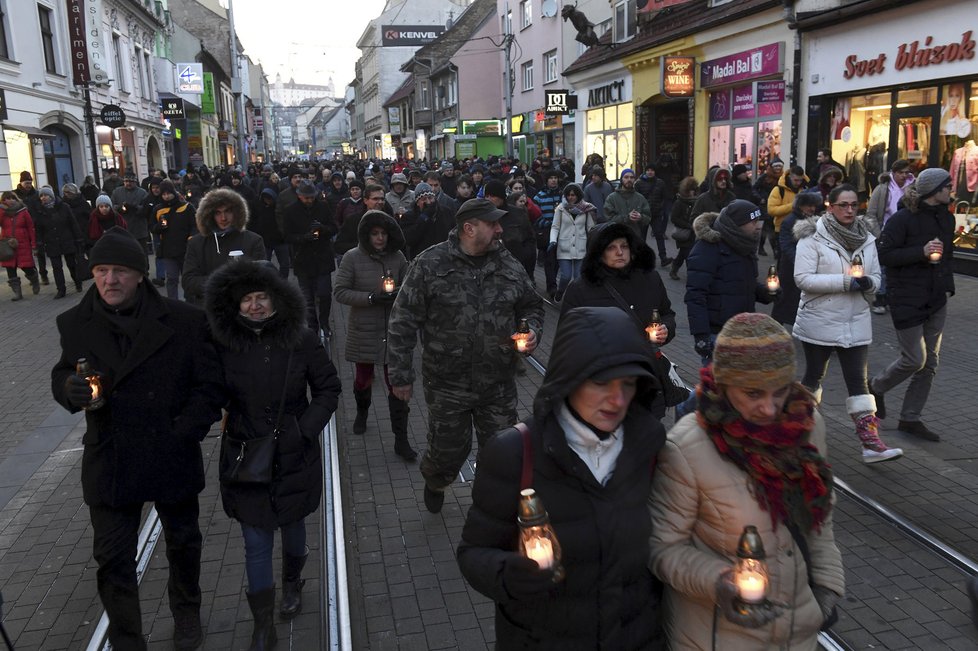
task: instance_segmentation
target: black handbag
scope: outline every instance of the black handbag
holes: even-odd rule
[[[688,398],[690,391],[685,385],[674,370],[674,366],[661,349],[650,342],[654,349],[651,360],[651,365],[655,378],[660,386],[666,406],[671,407],[682,403]],[[605,286],[614,299],[624,311],[630,315],[644,333],[645,327],[629,304],[612,285],[605,282]]]
[[[90,262],[86,253],[79,251],[76,255],[76,273],[75,278],[77,282],[80,282],[92,279],[93,275],[90,268]]]
[[[220,470],[219,474],[221,483],[253,484],[272,484],[276,473],[276,457],[288,383],[288,378],[292,363],[293,354],[290,350],[279,408],[272,434],[263,437],[247,439],[238,439],[233,437],[226,427],[222,435]]]

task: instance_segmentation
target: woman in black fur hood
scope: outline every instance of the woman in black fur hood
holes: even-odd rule
[[[245,546],[248,599],[255,621],[251,648],[270,649],[275,643],[274,613],[275,597],[272,556],[275,529],[281,529],[283,594],[280,615],[289,620],[301,611],[301,572],[308,555],[304,519],[318,507],[322,490],[319,435],[336,408],[341,388],[337,372],[316,334],[307,328],[305,301],[298,289],[280,277],[272,265],[262,262],[232,262],[214,271],[206,285],[205,310],[220,355],[228,403],[224,436],[248,440],[270,436],[280,415],[273,481],[269,484],[225,482],[226,462],[221,454],[221,493],[225,513],[241,523]]]

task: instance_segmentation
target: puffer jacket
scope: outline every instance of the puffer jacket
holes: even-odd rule
[[[851,254],[829,234],[821,218],[817,222],[813,219],[799,220],[793,229],[797,243],[793,280],[802,292],[792,334],[801,341],[826,346],[836,346],[846,348],[870,344],[872,340],[872,318],[870,308],[876,288],[880,285],[880,271],[875,238],[870,234],[860,248]],[[848,291],[852,278],[850,271],[852,260],[857,254],[862,258],[865,276],[871,279],[872,285],[865,293]]]
[[[571,392],[597,371],[625,363],[648,364],[642,336],[618,309],[587,307],[574,311],[558,325],[547,375],[534,401],[533,416],[528,422],[532,453],[532,486],[544,504],[561,547],[565,578],[546,594],[534,599],[513,599],[503,581],[503,566],[516,553],[518,537],[517,513],[523,455],[523,436],[513,427],[494,436],[482,452],[457,558],[462,574],[475,589],[496,602],[496,648],[501,650],[620,651],[663,649],[659,621],[660,586],[647,567],[649,537],[652,526],[646,505],[651,483],[653,458],[664,442],[664,427],[641,405],[650,403],[654,385],[646,378],[639,379],[638,389],[621,427],[622,448],[610,478],[602,485],[570,446],[555,413]]]
[[[806,562],[785,525],[773,526],[770,513],[761,509],[750,490],[746,473],[718,453],[714,444],[698,423],[695,413],[682,418],[670,431],[658,462],[649,503],[652,522],[650,568],[665,584],[666,632],[673,650],[711,650],[714,625],[723,651],[752,651],[815,650],[823,617],[808,581]],[[738,540],[746,525],[756,525],[762,538],[770,580],[770,599],[789,606],[771,624],[755,629],[740,627],[715,614],[715,584],[720,574],[734,566]],[[818,531],[805,535],[812,559],[814,582],[842,596],[845,586],[841,555],[835,543],[830,513]],[[825,425],[817,410],[810,442],[826,455]]]
[[[221,483],[221,494],[225,513],[239,521],[259,528],[270,529],[297,521],[315,511],[319,505],[322,487],[321,455],[318,436],[337,407],[341,386],[336,370],[316,334],[306,327],[305,300],[297,287],[280,278],[276,270],[263,263],[243,262],[224,266],[214,272],[207,281],[205,310],[221,363],[228,410],[225,431],[236,439],[252,439],[271,435],[284,389],[285,402],[276,453],[276,479],[271,485],[258,485]],[[263,287],[271,296],[276,312],[257,334],[240,320],[237,293]]]
[[[46,255],[52,258],[68,254],[71,255],[84,250],[84,236],[68,204],[56,198],[53,203],[42,207],[35,228],[37,237],[43,244]]]
[[[245,229],[249,213],[247,204],[240,194],[227,188],[217,188],[207,193],[200,202],[196,214],[197,234],[193,236],[187,244],[181,281],[187,302],[198,305],[203,303],[205,284],[208,276],[219,267],[227,263],[229,252],[239,250],[244,253],[244,259],[255,261],[265,259],[264,244],[260,236]],[[229,206],[234,216],[228,231],[223,233],[219,232],[214,221],[214,211],[219,206]]]
[[[556,256],[557,260],[580,260],[585,257],[587,249],[587,233],[595,226],[596,210],[593,209],[581,212],[576,216],[571,213],[565,201],[558,205],[555,210],[550,232],[550,243],[557,243]],[[581,196],[580,187],[573,186],[577,188],[578,196]]]
[[[196,228],[196,214],[193,205],[181,199],[178,194],[169,202],[162,201],[155,206],[153,217],[151,221],[151,231],[159,235],[161,244],[157,256],[164,259],[183,260],[186,255],[187,244],[194,235]]]
[[[713,228],[718,213],[704,213],[694,220],[693,229],[697,239],[687,259],[687,278],[685,298],[690,331],[696,337],[704,337],[710,334],[717,334],[730,317],[743,312],[754,312],[756,301],[766,304],[772,301],[765,284],[757,281],[758,269],[756,256],[743,256],[724,242],[719,231]]]
[[[0,204],[0,237],[5,239],[16,238],[18,242],[13,259],[0,262],[0,266],[10,268],[35,268],[33,251],[37,246],[35,226],[29,210],[24,204],[19,201],[8,207]]]
[[[772,218],[775,231],[779,232],[783,221],[788,214],[793,210],[794,201],[797,194],[802,191],[809,184],[809,179],[806,175],[803,180],[800,188],[791,188],[789,184],[789,178],[790,172],[786,171],[778,182],[778,185],[772,190],[767,199],[767,212]]]
[[[351,363],[387,364],[387,325],[392,303],[370,303],[369,294],[382,292],[382,277],[389,271],[395,282],[395,288],[399,289],[407,272],[408,263],[402,251],[404,246],[404,236],[395,219],[380,210],[369,211],[361,218],[358,229],[359,246],[344,254],[334,280],[334,297],[336,301],[350,306],[345,353],[346,360]],[[381,254],[370,245],[370,231],[377,226],[383,227],[388,233],[387,247]]]

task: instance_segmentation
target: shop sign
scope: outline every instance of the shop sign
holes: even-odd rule
[[[971,60],[975,58],[976,43],[973,37],[973,30],[963,32],[959,41],[950,43],[939,43],[931,36],[900,44],[896,51],[896,55],[891,62],[896,71]],[[846,56],[843,77],[848,80],[856,77],[871,76],[884,73],[888,64],[887,53],[881,53],[874,58],[861,60],[857,54]]]
[[[5,90],[0,87],[0,122],[4,121],[8,118],[7,111],[7,104],[5,94]]]
[[[497,136],[502,135],[502,120],[462,120],[462,132],[465,134],[471,134],[489,136]]]
[[[161,109],[163,116],[169,119],[185,119],[185,115],[184,100],[180,98],[164,98],[161,102]]]
[[[685,4],[692,0],[637,0],[637,13],[649,13],[656,12],[669,7]]]
[[[218,130],[218,142],[225,143],[229,142],[229,135],[228,131],[222,130]]]
[[[108,83],[108,72],[105,62],[106,55],[103,40],[104,28],[102,22],[103,9],[101,0],[67,0],[68,39],[70,44],[70,55],[73,84],[82,85],[89,83],[102,84]]]
[[[205,72],[203,76],[204,91],[201,98],[201,113],[206,114],[216,114],[215,88],[214,83],[213,73]]]
[[[783,72],[783,43],[774,43],[701,63],[701,87],[706,88],[778,74]]]
[[[400,109],[397,107],[388,107],[388,119],[392,135],[400,135]]]
[[[385,25],[381,26],[382,46],[421,46],[436,40],[445,30],[445,25]]]
[[[100,114],[101,121],[104,125],[114,129],[123,127],[126,123],[126,115],[122,108],[116,105],[108,104],[102,107]]]
[[[176,63],[177,79],[177,92],[187,94],[204,94],[205,90],[203,66],[201,63]]]
[[[514,134],[521,133],[523,129],[523,125],[525,118],[524,114],[519,114],[512,117],[510,132]]]
[[[589,89],[588,94],[588,107],[590,108],[621,103],[625,101],[625,80],[618,80],[607,84]]]
[[[554,90],[545,92],[545,108],[544,112],[549,115],[564,114],[568,114],[570,110],[576,109],[576,96],[570,95],[569,90]]]
[[[756,85],[756,102],[760,103],[779,102],[783,102],[785,98],[785,92],[786,86],[784,80],[778,81],[759,81]]]
[[[693,97],[695,89],[695,57],[665,56],[661,62],[662,80],[662,93],[665,97],[676,98],[684,98]]]
[[[732,120],[749,119],[755,117],[755,107],[753,85],[748,83],[748,85],[732,89]]]
[[[457,158],[471,158],[475,156],[476,149],[476,145],[475,141],[465,142],[460,141],[455,143],[455,152]]]

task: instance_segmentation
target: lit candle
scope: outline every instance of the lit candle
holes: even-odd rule
[[[395,281],[390,272],[388,270],[382,278],[383,291],[388,294],[393,293],[396,287]]]
[[[550,541],[545,538],[537,538],[530,543],[526,550],[526,556],[530,559],[535,560],[541,569],[549,569],[553,566],[554,558],[552,545]]]
[[[661,318],[658,309],[653,309],[650,323],[645,329],[646,332],[650,341],[654,343],[657,341],[657,331],[661,323]]]
[[[92,394],[91,402],[94,403],[99,400],[101,392],[101,385],[100,381],[97,376],[93,375],[88,378],[90,387]]]
[[[858,278],[863,276],[864,270],[861,257],[857,254],[853,259],[851,264],[850,271],[850,276],[853,278]]]
[[[518,335],[515,339],[516,347],[519,352],[526,352],[527,346],[527,337],[524,335]]]
[[[739,595],[741,600],[747,603],[760,603],[764,601],[766,592],[766,583],[765,578],[762,574],[755,572],[740,572],[737,577],[737,583]]]
[[[939,264],[942,258],[942,253],[939,251],[932,251],[929,255],[929,260],[931,264]]]
[[[769,294],[773,296],[776,294],[780,287],[780,281],[774,265],[770,265],[766,283]]]

